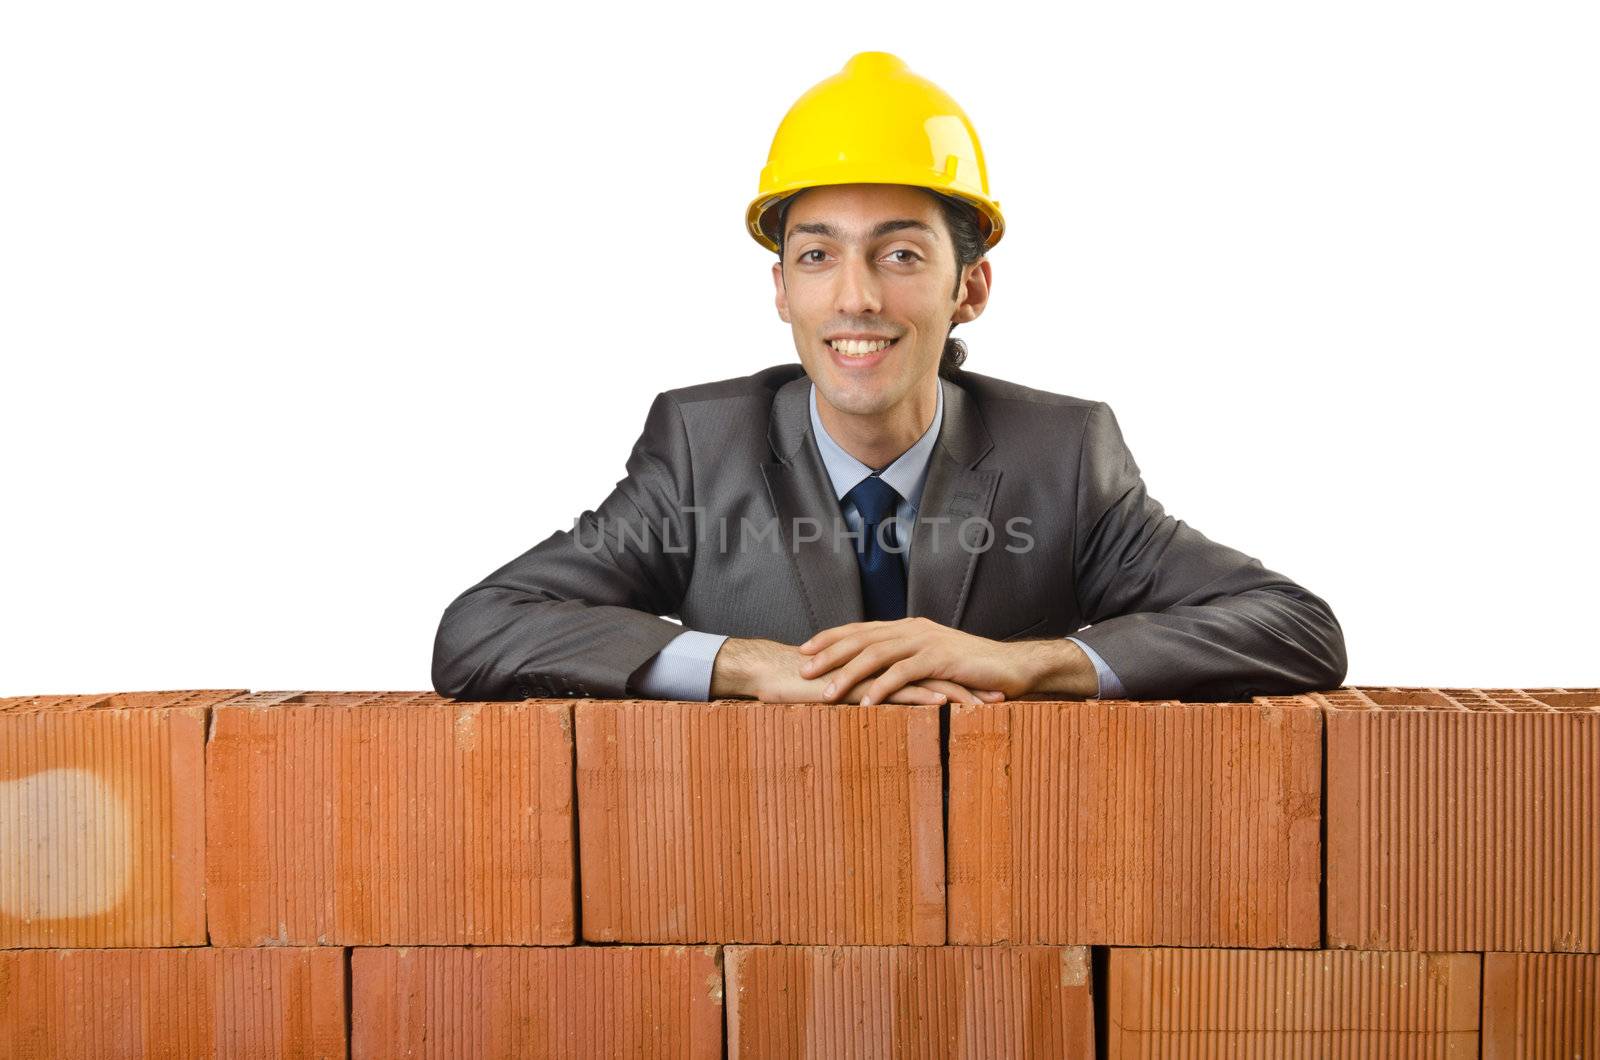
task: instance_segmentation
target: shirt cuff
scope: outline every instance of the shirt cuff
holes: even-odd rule
[[[716,654],[728,636],[688,630],[676,637],[637,670],[628,683],[635,693],[645,698],[687,701],[708,701]]]
[[[1114,699],[1125,698],[1125,690],[1119,678],[1096,652],[1087,644],[1075,637],[1066,637],[1081,647],[1095,667],[1098,679],[1098,688],[1097,699]]]

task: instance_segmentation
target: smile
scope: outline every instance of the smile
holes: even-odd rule
[[[876,341],[842,340],[838,342],[826,343],[836,363],[848,369],[866,368],[877,364],[897,348],[899,339],[886,342]]]

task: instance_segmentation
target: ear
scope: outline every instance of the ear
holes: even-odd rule
[[[772,272],[775,289],[775,303],[780,318],[785,322],[791,322],[788,309],[781,262],[775,262],[772,267]]]
[[[956,296],[957,306],[952,318],[952,324],[970,322],[982,314],[990,295],[992,278],[990,262],[986,256],[966,267],[966,276]]]

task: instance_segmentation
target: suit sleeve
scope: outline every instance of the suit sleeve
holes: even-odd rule
[[[650,408],[644,429],[627,462],[626,475],[596,509],[581,513],[573,530],[560,530],[460,594],[444,611],[433,646],[432,677],[437,693],[461,699],[488,700],[564,695],[625,698],[632,673],[685,631],[684,627],[659,616],[678,613],[692,567],[694,535],[692,476],[687,435],[679,407],[668,394],[658,394]]]
[[[1168,513],[1149,494],[1109,405],[1098,402],[1088,418],[1081,450],[1073,564],[1079,608],[1090,627],[1073,634],[1096,651],[1120,679],[1129,698],[1233,699],[1336,688],[1343,682],[1348,665],[1342,629],[1326,602],[1281,574],[1264,568],[1259,560],[1211,540]]]

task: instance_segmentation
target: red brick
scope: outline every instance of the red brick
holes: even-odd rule
[[[1600,768],[1600,692],[1589,690],[1372,689],[1348,689],[1312,697],[1324,705],[1327,733],[1327,937],[1329,946],[1367,949],[1452,950],[1600,951]]]
[[[90,694],[58,694],[12,697],[0,697],[0,714],[52,711],[107,710],[190,707],[207,708],[248,694],[244,689],[209,689],[202,690],[142,691]]]
[[[966,1057],[1093,1057],[1094,1029],[1089,953],[1084,947],[730,947],[725,950],[730,1057],[818,1056],[822,1057],[959,1056]]]
[[[1012,943],[1307,947],[1319,945],[1320,716],[1314,705],[1293,699],[1273,705],[1110,701],[1074,702],[1023,701],[951,708],[949,826],[950,942],[975,944]]]
[[[167,946],[205,943],[203,761],[207,708],[241,694],[233,689],[204,691],[20,697],[0,700],[0,946]]]
[[[457,703],[426,693],[264,693],[217,708],[207,758],[208,920],[213,941],[222,945],[300,944],[563,944],[575,939],[571,726],[568,701]]]
[[[1478,1047],[1480,962],[1478,954],[1176,949],[1113,949],[1110,954],[1107,1028],[1109,1056],[1190,1055],[1415,1055],[1476,1056]]]
[[[339,949],[188,949],[32,950],[0,952],[0,1055],[19,1057],[144,1056],[177,1057],[343,1057],[345,1053],[344,951]]]
[[[355,949],[352,954],[352,1058],[432,1057],[641,1056],[717,1058],[722,1055],[722,976],[719,956],[713,947],[578,946],[559,948],[485,948]]]
[[[722,703],[580,702],[576,710],[583,937],[591,941],[856,944],[939,943],[944,940],[941,784],[938,707]]]
[[[1483,1011],[1483,1056],[1486,1060],[1530,1056],[1600,1057],[1600,955],[1509,953],[1484,954]]]

